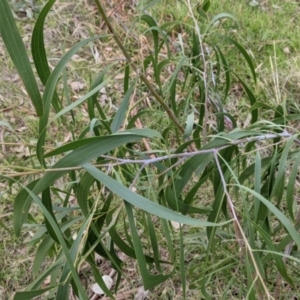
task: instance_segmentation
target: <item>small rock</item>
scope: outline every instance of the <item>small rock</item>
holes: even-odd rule
[[[102,277],[102,278],[107,288],[110,290],[113,284],[113,281],[111,277],[109,276],[105,275],[103,276]],[[103,290],[101,288],[96,282],[94,285],[93,283],[92,289],[94,293],[99,295],[103,295],[105,294]]]

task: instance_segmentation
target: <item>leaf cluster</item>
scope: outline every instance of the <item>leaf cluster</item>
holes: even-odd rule
[[[236,20],[230,14],[224,13],[209,18],[210,1],[206,1],[196,9],[192,24],[175,21],[159,24],[151,14],[140,14],[135,22],[146,26],[145,35],[149,34],[153,46],[140,64],[140,70],[109,21],[99,1],[95,2],[111,33],[85,39],[74,45],[60,60],[52,72],[49,66],[44,43],[44,23],[56,0],[49,0],[40,13],[32,33],[31,52],[37,76],[31,64],[7,1],[3,0],[0,4],[0,33],[11,58],[22,79],[39,119],[38,140],[36,147],[37,170],[43,169],[44,174],[25,184],[20,181],[20,190],[14,201],[14,232],[18,237],[24,224],[29,221],[35,224],[37,229],[30,244],[37,247],[32,270],[35,279],[25,290],[16,293],[14,299],[29,299],[46,293],[56,299],[68,299],[71,287],[74,294],[80,299],[88,299],[87,292],[80,279],[79,272],[83,263],[87,263],[97,283],[109,297],[114,298],[114,293],[107,288],[95,260],[96,254],[109,261],[116,272],[115,293],[117,293],[122,277],[126,275],[120,253],[137,261],[145,290],[154,288],[173,276],[179,266],[184,298],[188,287],[198,289],[207,300],[215,295],[214,282],[224,275],[222,298],[239,287],[240,298],[261,299],[266,295],[270,299],[275,293],[267,282],[274,282],[279,289],[282,279],[293,288],[298,282],[285,260],[298,264],[300,237],[298,232],[300,215],[296,202],[298,168],[300,159],[297,134],[289,126],[291,120],[299,120],[300,114],[288,115],[281,105],[273,108],[260,103],[249,85],[228,63],[222,47],[225,43],[236,49],[247,65],[254,85],[256,81],[255,68],[246,50],[229,36],[219,34],[215,27],[220,20]],[[126,58],[126,67],[119,71],[124,73],[123,96],[114,115],[107,115],[98,101],[98,92],[109,83],[113,64],[102,69],[91,82],[89,91],[74,102],[65,106],[57,87],[71,58],[84,46],[106,38],[114,38]],[[89,124],[76,136],[73,131],[73,141],[46,153],[47,135],[51,135],[51,124],[58,120],[65,130],[69,130],[68,123],[73,110],[85,103],[88,109]],[[250,126],[240,129],[238,117],[226,109],[232,81],[238,81],[242,86],[249,104]],[[144,117],[151,117],[156,111],[137,106],[138,110],[131,115],[133,98],[144,90],[151,94],[164,120],[156,130],[136,127],[137,121]],[[29,212],[34,201],[40,209],[45,221],[39,224]],[[169,38],[179,27],[188,37],[184,43],[179,33],[177,45]],[[47,256],[53,257],[53,263],[40,271]],[[186,274],[186,256],[191,256],[192,269]],[[195,254],[193,244],[198,243],[203,255]],[[270,268],[279,273],[276,278],[270,278]],[[43,281],[51,276],[49,286],[43,288]],[[271,120],[263,120],[264,112],[273,116]],[[154,72],[151,80],[145,75],[150,69]],[[43,92],[38,88],[37,79],[44,85]],[[196,234],[186,234],[186,230],[196,230]],[[76,205],[69,205],[72,198],[76,199]],[[68,182],[62,189],[58,183]],[[179,229],[175,229],[174,224],[179,224]],[[167,74],[170,67],[174,72]],[[290,244],[290,252],[285,251]]]

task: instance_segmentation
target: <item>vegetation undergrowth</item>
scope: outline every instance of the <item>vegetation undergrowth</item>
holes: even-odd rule
[[[1,184],[8,188],[0,200],[4,202],[13,197],[13,232],[18,237],[22,236],[35,254],[33,262],[27,262],[30,273],[26,287],[12,295],[13,299],[45,299],[90,299],[100,292],[89,288],[95,282],[107,297],[117,299],[126,293],[126,297],[162,299],[276,299],[296,297],[299,286],[299,237],[300,213],[298,206],[298,168],[300,159],[297,123],[300,117],[298,107],[291,95],[281,93],[278,75],[273,76],[275,101],[266,101],[268,93],[261,95],[260,91],[264,88],[251,52],[237,35],[238,23],[234,15],[224,12],[212,15],[213,4],[208,0],[195,4],[188,0],[176,4],[183,16],[177,19],[171,14],[170,20],[160,19],[154,12],[168,1],[140,2],[126,25],[109,15],[120,8],[130,10],[123,2],[108,14],[99,0],[94,0],[90,23],[100,28],[97,33],[75,24],[72,39],[51,50],[45,45],[53,39],[53,33],[45,24],[56,10],[54,0],[49,0],[41,9],[33,27],[29,55],[17,27],[8,2],[0,2],[0,32],[8,53],[22,81],[35,112],[30,122],[30,138],[21,145],[22,159],[17,165],[12,158],[5,160]],[[12,121],[2,119],[0,126],[18,137]],[[12,235],[11,227],[1,221],[0,225],[6,233]],[[174,292],[164,290],[165,282],[173,282]],[[113,59],[105,59],[105,53],[114,51]],[[6,145],[20,145],[9,140]],[[276,61],[270,63],[276,72]],[[282,52],[292,51],[291,45]],[[237,107],[236,93],[241,103]]]

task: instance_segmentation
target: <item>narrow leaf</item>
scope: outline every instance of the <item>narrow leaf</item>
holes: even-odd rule
[[[83,164],[84,169],[100,182],[106,186],[114,193],[131,204],[144,210],[145,211],[162,218],[184,224],[196,226],[220,226],[229,222],[219,223],[213,223],[199,220],[184,216],[173,211],[154,202],[153,202],[146,198],[135,193],[104,173],[93,166],[89,164]]]
[[[288,180],[286,195],[287,201],[287,206],[290,217],[294,220],[294,212],[293,208],[294,204],[294,195],[295,183],[299,169],[300,157],[300,155],[299,154],[295,162]]]
[[[43,112],[43,104],[36,80],[27,54],[26,49],[17,28],[16,24],[7,0],[0,0],[0,33],[10,56],[24,84],[26,90],[36,110],[37,116],[42,116]]]
[[[135,83],[133,83],[129,88],[126,93],[122,102],[118,109],[117,113],[115,115],[113,121],[111,125],[111,129],[112,133],[114,133],[118,131],[122,125],[125,119],[127,110],[128,108],[131,95],[134,89]]]

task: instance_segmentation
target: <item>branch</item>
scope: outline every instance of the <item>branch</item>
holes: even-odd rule
[[[141,79],[150,91],[155,98],[164,109],[167,113],[170,118],[180,131],[182,133],[186,132],[185,131],[184,127],[182,126],[180,122],[169,107],[162,97],[157,93],[155,89],[143,73],[140,73],[138,68],[134,62],[132,62],[131,58],[124,46],[123,44],[114,30],[113,27],[108,19],[104,10],[102,6],[99,1],[100,0],[95,0],[98,9],[103,19],[109,30],[112,34],[119,48],[120,48],[124,55],[128,63],[130,64],[137,74],[139,74]]]

